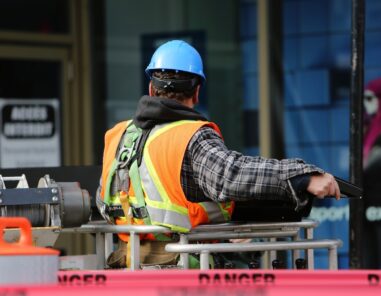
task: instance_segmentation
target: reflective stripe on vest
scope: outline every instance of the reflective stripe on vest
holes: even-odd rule
[[[227,220],[224,214],[221,204],[213,202],[202,202],[198,204],[203,207],[203,208],[208,214],[209,220],[215,223],[220,222],[224,222]]]
[[[207,125],[219,132],[218,127],[209,122],[189,121],[185,120],[156,126],[151,132],[144,149],[142,163],[139,169],[143,186],[146,196],[147,209],[150,215],[152,224],[165,226],[170,228],[175,231],[186,232],[197,225],[207,223],[213,223],[224,222],[230,219],[232,211],[232,202],[218,204],[214,202],[193,203],[188,201],[185,196],[182,189],[180,180],[182,163],[186,148],[193,134],[201,127]],[[163,151],[166,151],[163,156]]]

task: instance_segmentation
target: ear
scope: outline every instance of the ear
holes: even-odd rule
[[[152,96],[153,92],[152,87],[152,81],[150,81],[149,84],[148,88],[149,96]]]
[[[200,85],[198,85],[194,94],[192,98],[192,101],[193,105],[197,105],[199,102],[199,97]]]

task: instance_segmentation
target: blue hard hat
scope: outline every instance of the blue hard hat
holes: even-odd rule
[[[157,70],[168,70],[181,71],[191,73],[197,75],[201,77],[203,82],[207,79],[206,78],[203,72],[203,63],[200,55],[195,48],[190,45],[184,41],[180,40],[172,40],[161,45],[154,53],[152,57],[150,62],[145,71],[147,75],[151,78],[152,71]]]

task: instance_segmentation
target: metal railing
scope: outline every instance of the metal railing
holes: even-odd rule
[[[201,225],[191,230],[191,232],[186,234],[180,234],[180,240],[179,244],[188,244],[189,241],[219,239],[248,238],[269,238],[271,242],[276,242],[278,238],[290,238],[294,241],[298,241],[302,232],[304,238],[312,240],[313,238],[313,230],[318,226],[318,222],[314,220],[306,220],[296,222],[270,222],[248,223],[241,223],[235,222],[219,224],[215,224]],[[314,254],[313,249],[306,249],[305,251],[309,269],[313,269],[314,263]],[[276,258],[276,250],[267,250],[267,260],[264,264],[264,268],[270,268],[270,263]],[[189,268],[189,253],[180,253],[180,264],[185,269]],[[293,249],[292,256],[293,259],[300,257],[300,249]]]
[[[329,270],[338,270],[338,265],[337,248],[341,246],[342,242],[339,240],[332,240],[327,239],[323,240],[304,240],[285,242],[287,241],[265,242],[239,243],[225,243],[203,244],[181,244],[171,243],[166,245],[165,250],[169,252],[182,253],[200,253],[200,267],[203,271],[209,269],[209,257],[210,253],[239,252],[267,251],[272,250],[278,251],[285,250],[317,249],[326,248],[328,252]],[[308,267],[311,264],[307,260]]]
[[[293,258],[299,257],[299,251],[304,249],[306,253],[308,268],[313,270],[314,262],[313,248],[321,248],[321,241],[315,241],[313,239],[313,229],[318,226],[318,222],[311,220],[305,220],[298,222],[253,223],[232,223],[201,225],[193,229],[189,233],[183,234],[179,234],[180,238],[179,242],[175,244],[171,243],[167,251],[172,252],[173,248],[180,248],[180,266],[185,269],[189,268],[189,252],[184,251],[197,245],[196,249],[204,247],[208,248],[209,245],[226,250],[239,250],[243,251],[247,248],[254,251],[264,245],[268,246],[262,250],[268,252],[268,257],[267,266],[275,256],[275,252],[279,250],[293,250]],[[110,225],[102,222],[83,225],[81,227],[61,229],[62,232],[81,233],[91,233],[95,234],[96,246],[96,252],[98,260],[97,266],[100,270],[106,267],[106,259],[113,249],[112,233],[130,233],[131,255],[131,270],[135,270],[140,269],[140,234],[155,233],[172,233],[172,231],[166,227],[141,225]],[[236,239],[238,238],[266,238],[270,242],[242,243],[234,244],[230,243],[220,244],[189,244],[190,241],[200,241],[217,240]],[[301,229],[304,233],[304,238],[310,241],[304,244],[296,244],[300,242]],[[277,241],[277,238],[290,238],[292,241]],[[215,252],[204,249],[203,253],[208,252]],[[317,245],[312,244],[317,242]]]

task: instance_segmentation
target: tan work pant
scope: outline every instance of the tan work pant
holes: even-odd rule
[[[169,242],[155,241],[145,240],[140,242],[140,263],[143,265],[175,265],[177,262],[178,254],[174,253],[170,253],[165,251],[165,245]],[[118,249],[111,253],[107,260],[107,265],[113,268],[126,268],[127,243],[119,240]]]

